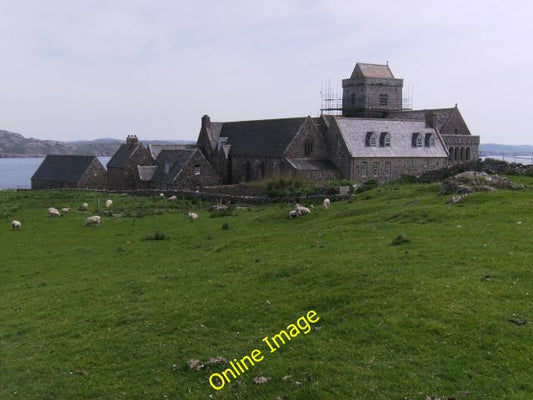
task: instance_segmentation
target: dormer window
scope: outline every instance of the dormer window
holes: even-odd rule
[[[391,143],[391,138],[389,133],[387,132],[381,132],[379,146],[382,147],[390,147]]]
[[[425,141],[424,146],[427,147],[435,147],[435,135],[432,133],[426,133],[425,136]]]
[[[365,140],[365,146],[368,147],[376,147],[377,145],[377,141],[376,134],[373,132],[367,132]]]
[[[421,134],[419,133],[413,133],[412,136],[412,147],[422,147],[423,145],[423,138]]]

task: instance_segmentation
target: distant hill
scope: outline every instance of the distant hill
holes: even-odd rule
[[[533,154],[533,146],[529,145],[509,145],[501,144],[485,143],[481,143],[479,149],[482,156],[493,155],[529,155]]]
[[[70,141],[68,142],[49,140],[43,140],[31,138],[27,138],[20,134],[2,130],[0,130],[0,158],[13,157],[43,157],[50,154],[67,155],[83,155],[112,156],[123,141],[116,139],[106,138],[91,140]],[[178,140],[174,141],[153,140],[151,141],[142,141],[145,145],[152,144],[191,144],[195,142]]]

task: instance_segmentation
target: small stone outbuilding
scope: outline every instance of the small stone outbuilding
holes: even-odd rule
[[[70,155],[48,155],[44,160],[31,178],[31,189],[38,189],[80,188],[92,189],[105,189],[107,180],[106,175],[106,170],[96,156]]]

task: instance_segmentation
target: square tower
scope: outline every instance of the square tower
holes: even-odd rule
[[[346,117],[360,117],[381,118],[385,116],[388,111],[402,111],[402,97],[403,79],[396,79],[393,75],[388,65],[375,64],[357,63],[350,78],[342,81],[343,92],[342,115]]]

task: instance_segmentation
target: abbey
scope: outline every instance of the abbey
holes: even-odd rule
[[[212,122],[207,114],[203,117],[197,145],[216,170],[222,182],[228,184],[266,178],[289,176],[319,180],[342,178],[358,181],[374,178],[382,182],[397,178],[404,174],[419,175],[426,171],[478,158],[479,137],[471,134],[457,106],[448,108],[413,110],[403,108],[402,103],[403,80],[394,77],[388,65],[357,63],[350,77],[343,80],[342,115],[322,115],[316,118],[302,117],[253,121]]]
[[[403,79],[395,78],[388,64],[357,63],[350,77],[343,80],[342,108],[336,111],[341,115],[322,114],[318,117],[305,116],[301,117],[247,121],[213,122],[208,115],[203,115],[196,146],[176,149],[152,149],[144,148],[135,137],[130,137],[108,164],[108,188],[131,189],[188,189],[197,191],[208,185],[238,183],[267,178],[294,177],[322,181],[342,178],[360,182],[372,178],[384,183],[407,174],[417,176],[427,171],[441,168],[478,158],[479,136],[472,135],[457,106],[447,108],[412,110],[403,106]]]

